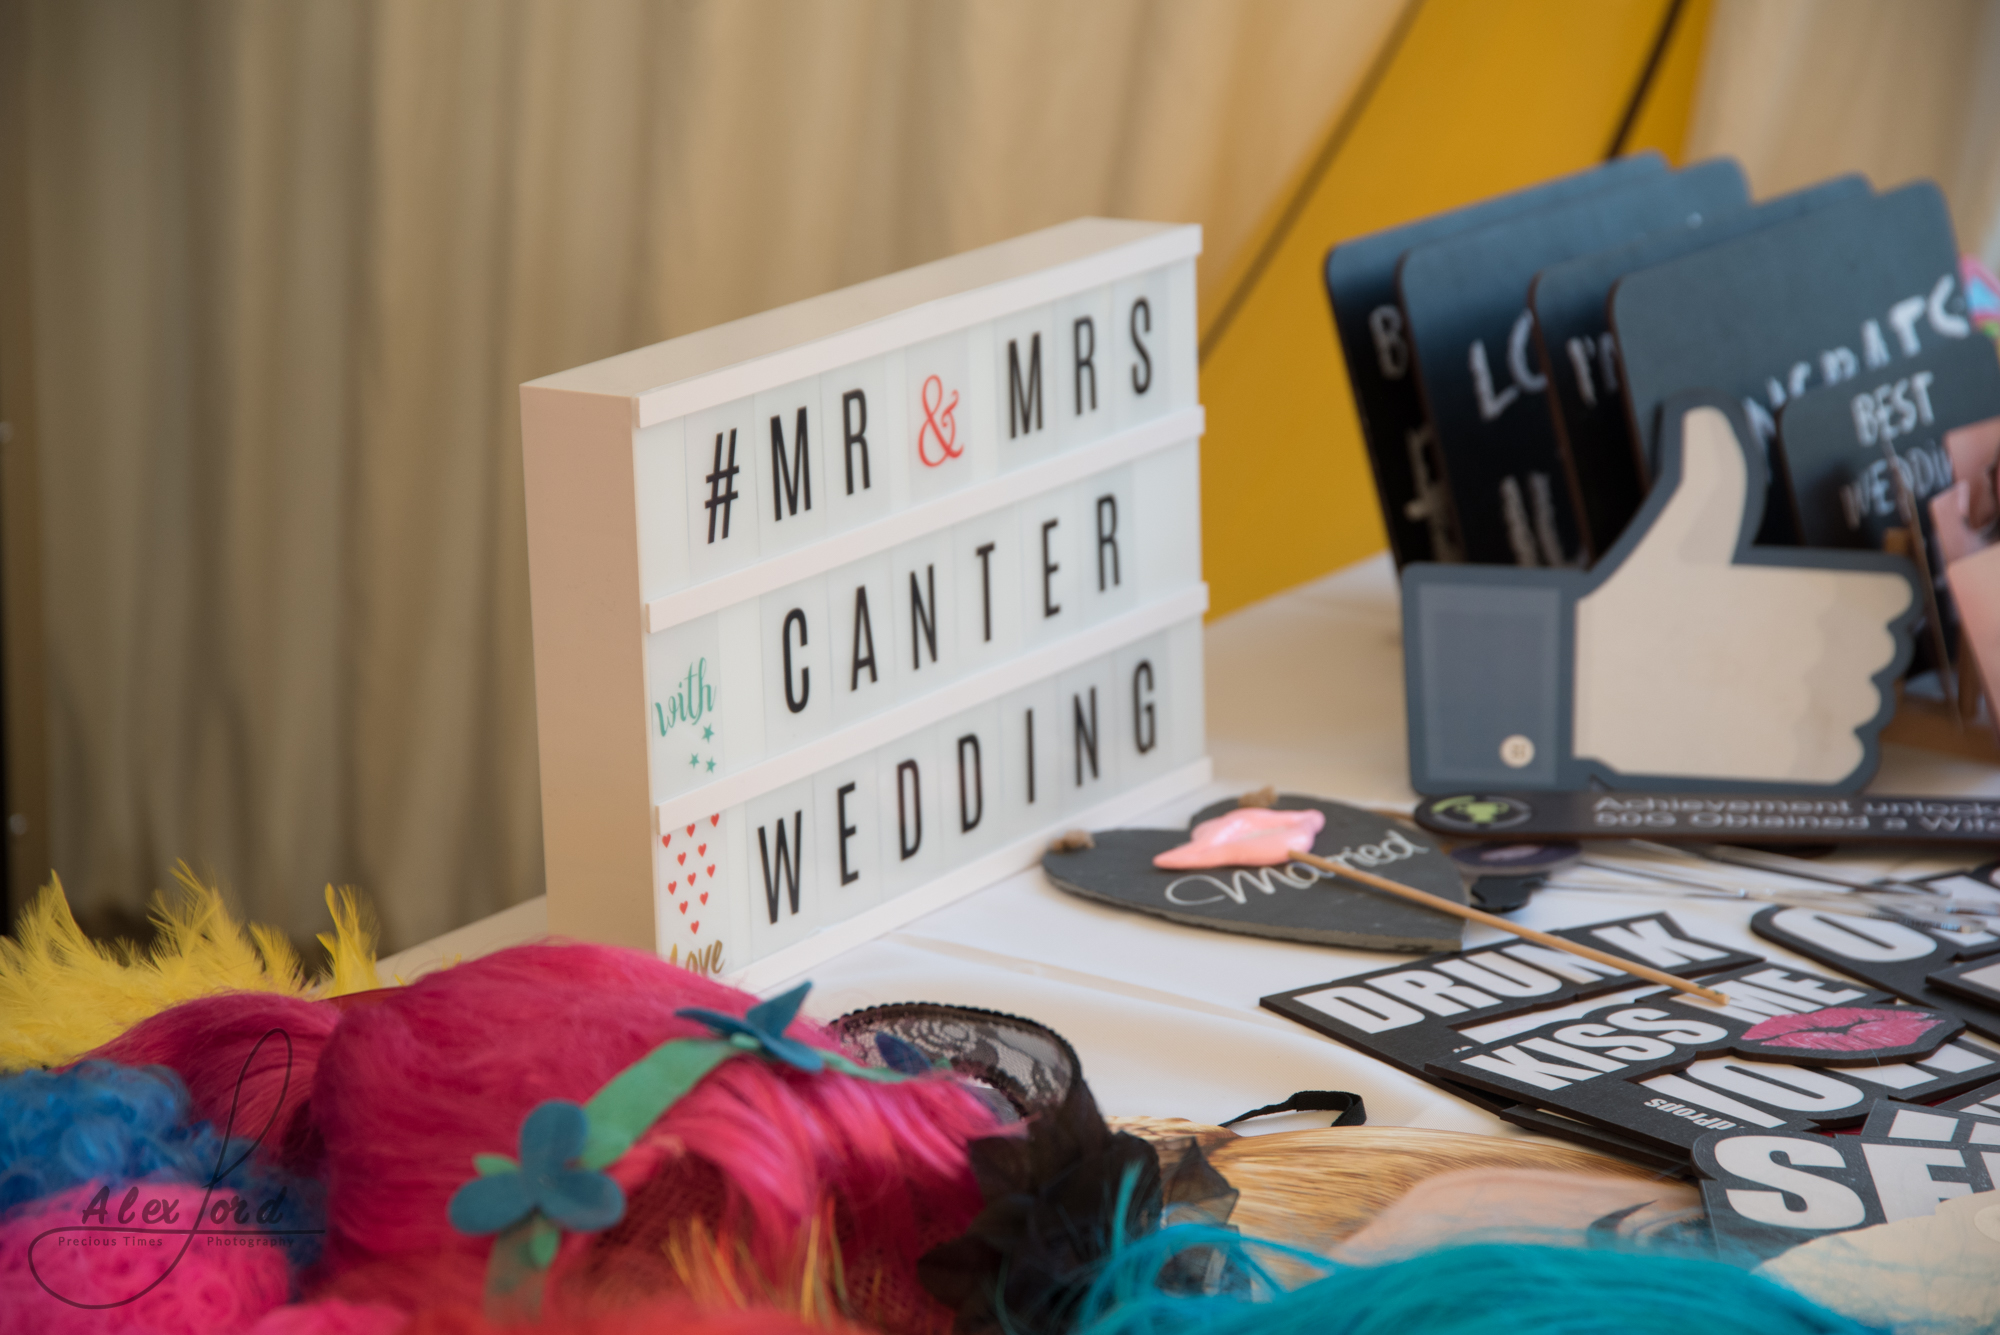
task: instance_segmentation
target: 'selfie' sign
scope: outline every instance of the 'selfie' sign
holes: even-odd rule
[[[908,909],[1033,860],[1043,830],[1114,803],[1156,800],[1204,777],[1199,619],[1207,601],[1200,575],[1194,281],[1198,228],[1082,220],[526,384],[522,398],[550,925],[558,933],[648,947],[710,972],[732,972],[891,899]]]

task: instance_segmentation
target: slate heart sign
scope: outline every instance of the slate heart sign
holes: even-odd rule
[[[1153,865],[1153,857],[1188,841],[1187,831],[1128,829],[1095,833],[1094,848],[1047,853],[1041,864],[1053,883],[1070,894],[1192,926],[1318,944],[1409,952],[1455,948],[1461,938],[1462,920],[1337,878],[1300,861],[1277,867],[1223,867],[1200,870],[1163,870]],[[1285,794],[1271,805],[1278,810],[1316,810],[1326,819],[1310,851],[1462,904],[1467,893],[1455,864],[1428,838],[1383,817],[1348,806]],[[1227,813],[1235,804],[1221,803],[1196,814],[1190,826]]]
[[[1774,448],[1778,411],[1811,389],[1885,371],[1940,343],[1965,339],[1973,333],[1958,275],[1958,254],[1944,200],[1934,184],[1917,183],[1883,195],[1834,205],[1624,277],[1612,292],[1610,315],[1621,358],[1626,409],[1649,470],[1658,468],[1662,406],[1675,395],[1702,388],[1723,391],[1740,401],[1776,477],[1760,534],[1762,542],[1796,542],[1798,518],[1790,509],[1782,452]]]
[[[1739,165],[1719,159],[1668,175],[1642,178],[1411,249],[1399,266],[1397,283],[1425,403],[1461,529],[1467,561],[1557,567],[1575,564],[1584,553],[1567,478],[1555,442],[1544,377],[1535,365],[1528,291],[1537,272],[1549,264],[1622,243],[1663,227],[1689,227],[1748,205],[1748,193]]]
[[[1744,209],[1704,217],[1699,227],[1669,227],[1625,244],[1553,264],[1536,274],[1528,299],[1558,447],[1580,506],[1588,545],[1593,552],[1608,551],[1644,500],[1644,473],[1622,399],[1617,344],[1608,324],[1607,303],[1615,284],[1626,275],[1847,200],[1866,197],[1871,192],[1864,178],[1848,175]]]
[[[1345,366],[1359,416],[1388,536],[1398,566],[1417,560],[1457,561],[1463,556],[1428,417],[1414,375],[1406,323],[1396,292],[1397,263],[1410,248],[1551,205],[1591,195],[1622,183],[1666,174],[1666,162],[1658,153],[1650,151],[1473,205],[1344,242],[1330,249],[1323,270]]]
[[[1740,406],[1704,393],[1669,401],[1671,428],[1662,439],[1659,480],[1620,540],[1589,572],[1417,564],[1403,570],[1403,623],[1411,783],[1426,796],[1486,790],[1579,791],[1590,788],[1853,791],[1874,772],[1878,735],[1894,707],[1890,684],[1907,663],[1918,592],[1913,571],[1902,559],[1864,552],[1754,549],[1751,541],[1763,508],[1764,470]]]

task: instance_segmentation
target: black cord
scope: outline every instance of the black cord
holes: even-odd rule
[[[1408,36],[1424,0],[1409,0],[1362,82],[1286,206],[1283,213],[1234,290],[1225,299],[1207,333],[1200,339],[1199,360],[1205,362],[1275,257],[1341,148],[1354,130]]]
[[[1624,152],[1631,134],[1665,57],[1686,0],[1670,0],[1647,58],[1605,155],[1607,161],[1617,158]]]
[[[1366,1110],[1362,1095],[1343,1091],[1299,1091],[1280,1103],[1265,1106],[1246,1112],[1221,1123],[1225,1127],[1247,1120],[1278,1113],[1301,1111],[1332,1111],[1341,1114],[1330,1125],[1336,1127],[1366,1124]]]

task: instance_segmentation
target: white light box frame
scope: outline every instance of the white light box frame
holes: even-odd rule
[[[651,948],[707,972],[772,980],[1029,864],[1057,829],[1122,820],[1208,780],[1201,716],[1199,486],[1194,227],[1087,218],[545,378],[521,387],[550,930],[562,935]],[[1073,784],[1037,792],[1033,774],[1067,744]],[[861,849],[893,851],[879,876],[861,877]],[[1049,752],[1028,765],[1016,751],[1044,728]],[[911,833],[920,790],[930,793],[929,834]],[[776,850],[780,819],[799,833]]]

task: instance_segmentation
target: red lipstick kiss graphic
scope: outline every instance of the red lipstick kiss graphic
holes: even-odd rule
[[[1745,1033],[1739,1042],[1774,1050],[1797,1050],[1850,1053],[1865,1053],[1910,1047],[1920,1042],[1926,1034],[1946,1022],[1944,1017],[1925,1011],[1907,1008],[1883,1009],[1848,1007],[1831,1007],[1801,1014],[1787,1015],[1764,1020]]]

